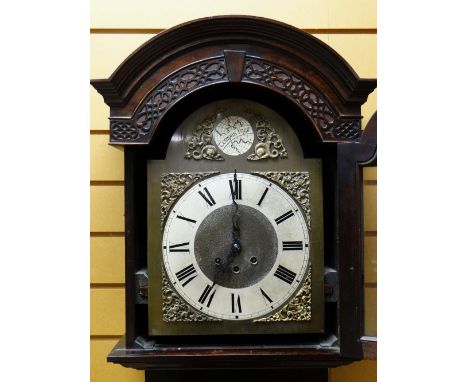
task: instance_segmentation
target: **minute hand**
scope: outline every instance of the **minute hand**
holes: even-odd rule
[[[232,244],[231,248],[230,255],[234,255],[240,252],[241,248],[240,237],[240,230],[239,221],[240,217],[239,206],[237,202],[236,203],[236,198],[234,193],[234,189],[232,189],[232,201],[235,208],[235,211],[232,217]],[[237,193],[237,184],[238,186],[237,177],[237,173],[235,169],[234,176],[234,186]]]

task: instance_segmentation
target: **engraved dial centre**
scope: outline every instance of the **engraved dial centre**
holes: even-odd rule
[[[248,206],[239,205],[241,234],[242,250],[237,254],[231,254],[232,242],[231,238],[233,206],[229,205],[215,210],[208,215],[200,225],[195,235],[194,250],[196,260],[200,268],[209,279],[226,288],[246,288],[259,282],[270,272],[275,264],[278,251],[278,242],[276,233],[273,226],[265,216],[256,209]],[[219,267],[212,266],[219,263]]]

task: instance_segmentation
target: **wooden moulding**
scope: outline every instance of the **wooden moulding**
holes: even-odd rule
[[[270,369],[307,368],[327,368],[350,363],[354,359],[344,359],[335,351],[316,350],[307,345],[285,346],[264,345],[252,346],[229,346],[225,345],[211,346],[162,345],[155,345],[151,349],[129,348],[125,346],[125,337],[122,337],[108,356],[107,360],[128,367],[145,370],[158,369],[156,370],[204,369],[208,368],[212,369],[239,368]]]

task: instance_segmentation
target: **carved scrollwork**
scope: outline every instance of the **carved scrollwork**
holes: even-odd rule
[[[255,322],[262,322],[307,321],[311,319],[311,277],[309,272],[300,290],[290,301],[290,302],[277,312],[270,316],[255,320]]]
[[[166,322],[181,322],[222,321],[199,313],[191,309],[189,305],[184,302],[172,289],[164,271],[162,273],[162,308],[163,320]]]
[[[113,130],[113,123],[111,123],[111,139],[115,141],[139,141],[151,131],[159,120],[161,116],[170,106],[174,101],[192,90],[211,83],[223,81],[227,81],[227,73],[224,58],[206,60],[191,66],[183,68],[164,81],[148,95],[144,102],[139,108],[133,118],[132,127],[132,132],[137,131],[133,134],[124,136]]]
[[[295,199],[299,204],[303,210],[309,227],[310,227],[310,201],[309,195],[310,181],[308,172],[251,172],[254,174],[264,177],[273,181],[287,190]]]
[[[271,125],[269,121],[265,119],[262,115],[254,111],[247,110],[246,112],[252,115],[256,120],[256,135],[259,142],[255,145],[254,153],[248,156],[247,160],[260,160],[270,158],[287,158],[288,154],[279,135]]]
[[[198,173],[165,173],[161,175],[161,224],[162,230],[165,219],[170,209],[179,196],[190,186],[201,179],[219,173],[217,172],[202,172]]]
[[[312,85],[302,78],[291,72],[272,63],[257,59],[247,58],[245,62],[244,79],[256,82],[262,83],[284,93],[290,98],[294,99],[310,116],[324,136],[341,139],[357,139],[360,135],[360,120],[345,121],[341,121],[340,117],[335,113],[316,89]]]
[[[186,149],[185,158],[198,160],[202,159],[211,160],[225,160],[218,152],[217,148],[212,143],[212,134],[217,113],[222,112],[222,110],[217,110],[213,113],[204,119],[193,129],[192,134],[186,141]]]

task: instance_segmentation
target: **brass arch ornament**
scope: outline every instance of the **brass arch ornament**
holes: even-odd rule
[[[121,145],[148,145],[165,114],[182,99],[191,96],[201,89],[222,84],[238,83],[265,88],[295,104],[311,122],[323,142],[358,141],[361,134],[361,106],[376,86],[376,79],[361,79],[341,56],[320,40],[298,29],[276,21],[248,16],[220,16],[192,21],[167,30],[154,37],[129,56],[108,79],[92,80],[92,84],[111,108],[110,125],[110,143]]]

